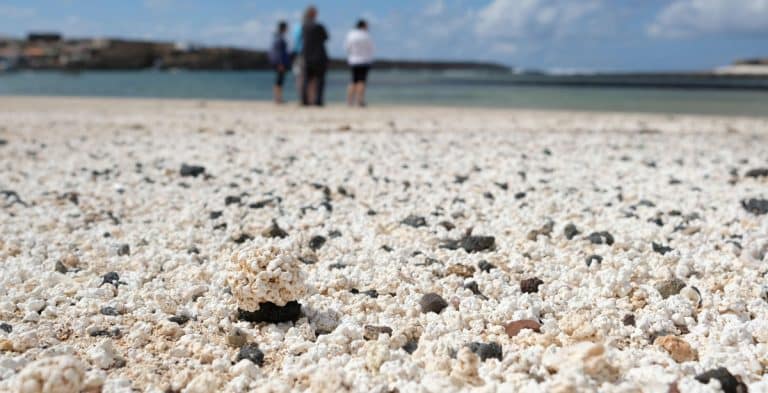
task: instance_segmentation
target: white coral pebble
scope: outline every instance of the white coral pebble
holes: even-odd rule
[[[298,256],[298,247],[286,240],[278,242],[271,240],[262,245],[248,245],[233,253],[229,267],[228,281],[233,295],[239,307],[247,311],[258,311],[260,303],[271,302],[279,306],[283,306],[289,302],[299,300],[306,292],[304,281],[304,276]]]
[[[78,393],[82,388],[85,375],[84,367],[81,361],[74,357],[68,355],[41,359],[31,363],[24,368],[17,377],[15,385],[18,393]]]

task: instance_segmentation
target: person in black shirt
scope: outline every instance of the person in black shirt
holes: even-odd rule
[[[306,106],[310,105],[323,106],[324,100],[325,75],[328,67],[328,56],[326,51],[325,44],[329,37],[328,33],[323,25],[316,22],[318,12],[315,7],[308,7],[306,14],[306,18],[302,33],[303,41],[302,55],[304,62],[304,78],[302,88],[302,104]]]

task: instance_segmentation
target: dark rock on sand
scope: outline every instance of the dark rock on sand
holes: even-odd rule
[[[174,316],[169,318],[168,320],[179,325],[183,325],[187,323],[190,319],[188,316],[182,315],[177,315],[179,316]]]
[[[676,295],[686,286],[685,282],[676,278],[665,280],[660,282],[655,285],[656,290],[659,292],[663,299],[666,299],[671,296]]]
[[[539,286],[543,284],[544,282],[535,276],[534,278],[526,279],[520,281],[520,286],[521,292],[526,293],[537,293]]]
[[[514,195],[515,200],[516,199],[519,200],[524,198],[528,195],[524,192],[519,192]]]
[[[102,276],[102,283],[99,285],[110,284],[116,286],[118,286],[120,281],[120,277],[118,273],[114,272],[109,272]]]
[[[271,226],[265,230],[262,234],[264,237],[275,238],[284,238],[288,236],[287,232],[281,228],[279,226],[275,220],[273,220]]]
[[[444,228],[449,231],[455,229],[455,225],[449,221],[443,221],[438,224]]]
[[[478,268],[482,271],[485,272],[489,272],[493,269],[497,267],[485,260],[481,260],[478,264]]]
[[[309,242],[309,247],[313,250],[317,250],[323,247],[323,246],[326,242],[326,238],[322,236],[318,235],[313,237],[312,237]]]
[[[654,242],[653,241],[652,246],[653,251],[662,255],[664,255],[669,252],[673,251],[674,250],[670,247],[666,246]]]
[[[590,255],[586,260],[586,264],[588,267],[592,265],[594,263],[598,263],[598,264],[602,263],[603,259],[603,257],[599,255]]]
[[[220,218],[223,214],[223,212],[221,211],[211,211],[209,215],[210,219],[213,220]]]
[[[117,251],[117,255],[120,256],[125,256],[130,255],[130,246],[127,244],[122,244],[118,246]]]
[[[271,302],[261,303],[258,311],[251,312],[240,309],[238,309],[238,319],[244,321],[257,323],[262,322],[272,323],[293,322],[297,321],[300,317],[301,313],[301,306],[296,300],[288,303],[284,306],[278,306]]]
[[[718,380],[724,393],[747,393],[748,391],[747,386],[741,382],[724,367],[718,367],[720,368],[713,369],[700,374],[695,377],[696,380],[704,384],[708,384],[713,379]]]
[[[69,271],[69,269],[61,262],[63,261],[57,261],[55,264],[54,270],[59,273],[64,274],[68,273]]]
[[[237,244],[242,244],[246,242],[247,241],[252,240],[255,238],[251,235],[246,233],[241,233],[236,237],[231,240]]]
[[[336,230],[331,230],[328,234],[329,237],[332,238],[338,238],[342,236],[342,234],[340,231]]]
[[[250,343],[241,347],[241,348],[237,356],[237,361],[248,360],[257,365],[261,367],[264,363],[264,353],[259,349],[257,344]]]
[[[183,177],[197,177],[200,175],[205,173],[205,167],[196,165],[192,165],[182,164],[180,171],[180,175]]]
[[[413,354],[418,348],[418,340],[409,340],[403,345],[402,349],[409,354]]]
[[[497,342],[485,343],[474,342],[467,345],[467,347],[479,357],[483,361],[493,358],[498,359],[500,362],[502,359],[502,348]]]
[[[748,200],[744,200],[741,202],[744,209],[753,214],[758,215],[763,215],[768,214],[768,199],[760,199],[752,198]]]
[[[612,245],[614,242],[614,238],[609,232],[605,231],[595,232],[591,233],[588,237],[591,243],[596,244],[603,244]]]
[[[445,240],[440,247],[452,250],[456,250],[462,248],[469,253],[484,251],[495,248],[495,237],[491,236],[477,236],[467,235],[457,240]]]
[[[228,206],[232,204],[240,204],[241,202],[241,198],[238,196],[227,196],[225,199],[225,205]]]
[[[527,239],[530,241],[536,241],[539,236],[544,236],[549,237],[553,231],[554,225],[554,221],[549,221],[538,229],[531,230],[527,235]]]
[[[254,209],[259,209],[263,208],[273,202],[273,199],[267,199],[259,201],[249,204],[249,208]]]
[[[419,303],[421,308],[422,313],[426,313],[433,312],[438,314],[446,308],[448,304],[441,296],[435,293],[430,293],[423,295]]]
[[[627,314],[623,317],[622,321],[623,325],[628,326],[635,326],[636,322],[635,317],[633,314]]]
[[[10,324],[4,323],[0,323],[0,330],[4,331],[9,334],[12,333],[13,329],[13,328]]]
[[[416,228],[428,226],[425,218],[420,216],[413,215],[409,215],[409,216],[402,220],[401,224],[409,226]]]
[[[571,240],[581,232],[577,229],[577,227],[572,223],[568,223],[565,227],[563,232],[565,237],[569,240]]]
[[[100,313],[103,315],[108,316],[119,316],[120,312],[114,307],[109,306],[105,306],[100,309]]]
[[[393,331],[390,327],[384,326],[364,325],[364,332],[363,336],[365,340],[371,341],[373,340],[377,340],[380,334],[387,334],[391,336]]]
[[[494,182],[495,185],[501,189],[505,191],[509,190],[508,189],[508,183],[496,182]]]
[[[747,177],[755,178],[764,177],[768,177],[768,168],[757,168],[750,170],[744,175]]]

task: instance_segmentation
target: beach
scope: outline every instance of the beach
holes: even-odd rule
[[[768,200],[768,118],[403,106],[307,109],[261,102],[85,98],[5,97],[0,97],[0,392],[292,392],[490,392],[521,391],[572,392],[717,392],[717,385],[742,383],[752,391],[768,391],[764,375],[768,362]],[[290,282],[297,281],[301,314],[295,322],[257,323],[241,319],[238,299],[236,254],[243,249],[262,251],[272,247],[297,257]]]

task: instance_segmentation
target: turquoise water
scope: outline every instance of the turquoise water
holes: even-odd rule
[[[614,111],[762,116],[768,116],[768,79],[715,78],[699,76],[664,76],[562,77],[473,72],[422,72],[374,71],[371,76],[368,100],[370,105],[413,104],[457,106],[479,106],[516,108]],[[151,71],[109,72],[89,71],[78,73],[48,72],[24,72],[0,74],[0,95],[94,96],[255,100],[271,99],[272,72],[193,72],[187,71],[167,72]],[[326,97],[329,102],[344,101],[348,74],[342,71],[329,73]],[[288,77],[287,98],[293,100],[296,96],[293,81]]]

